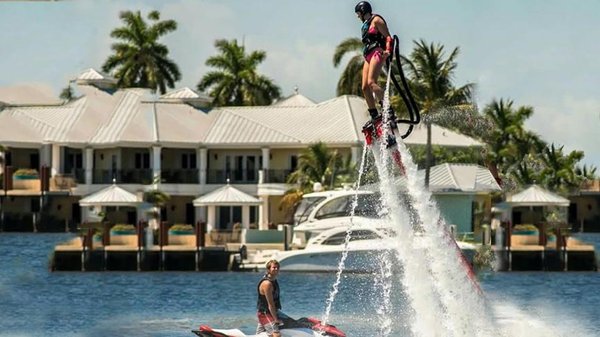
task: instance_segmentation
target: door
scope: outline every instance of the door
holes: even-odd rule
[[[195,208],[192,203],[186,203],[185,218],[186,224],[192,224],[193,226],[195,219]]]

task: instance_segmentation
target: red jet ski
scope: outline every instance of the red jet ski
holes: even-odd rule
[[[346,334],[334,326],[321,324],[321,321],[315,318],[301,318],[297,320],[290,318],[285,318],[282,325],[280,327],[281,337],[324,337],[346,337]],[[266,336],[266,333],[262,333],[257,335],[250,335],[244,334],[240,329],[214,329],[205,325],[201,325],[198,330],[192,330],[193,333],[200,337],[262,337]]]

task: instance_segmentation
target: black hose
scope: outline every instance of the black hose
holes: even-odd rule
[[[391,70],[390,63],[395,58],[402,85],[398,82],[394,75],[390,76],[395,87],[402,99],[408,111],[409,119],[397,119],[396,124],[408,124],[409,126],[407,131],[401,136],[402,140],[409,136],[413,129],[414,125],[420,124],[420,115],[419,108],[414,99],[411,92],[402,68],[401,59],[399,48],[399,39],[397,35],[393,35],[394,48],[393,52],[387,60],[387,65],[390,72]]]

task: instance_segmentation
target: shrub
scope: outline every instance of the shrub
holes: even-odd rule
[[[521,224],[519,225],[515,225],[513,228],[513,232],[537,232],[539,231],[537,227],[535,225],[529,224]]]
[[[128,224],[117,224],[111,228],[111,231],[118,232],[135,232],[135,226]]]
[[[494,263],[496,258],[494,251],[490,245],[480,245],[477,249],[473,258],[473,264],[476,270],[480,271],[484,271],[493,270]]]
[[[27,169],[21,168],[23,169],[19,169],[14,172],[13,176],[18,177],[25,176],[29,176],[38,177],[39,175],[38,171],[34,169]]]
[[[192,232],[194,231],[194,227],[192,225],[186,224],[178,224],[171,226],[169,229],[169,231],[188,232]]]

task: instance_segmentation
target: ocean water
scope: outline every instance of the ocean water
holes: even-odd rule
[[[71,234],[58,234],[0,233],[0,336],[194,336],[189,332],[203,323],[216,327],[239,328],[250,334],[255,328],[256,281],[261,277],[261,273],[209,272],[48,272],[48,262],[53,246],[69,238]],[[600,313],[600,274],[595,272],[506,272],[481,275],[481,284],[495,320],[512,336],[600,336],[600,326],[595,322]],[[381,295],[375,275],[343,274],[339,291],[332,308],[330,321],[351,336],[378,336],[377,310]],[[325,303],[335,278],[335,274],[281,273],[280,280],[284,312],[293,317],[321,316],[325,309]],[[410,321],[404,319],[410,309],[403,305],[405,295],[399,285],[392,290],[393,306],[393,336],[410,336]],[[583,239],[600,245],[600,235],[586,234]]]

